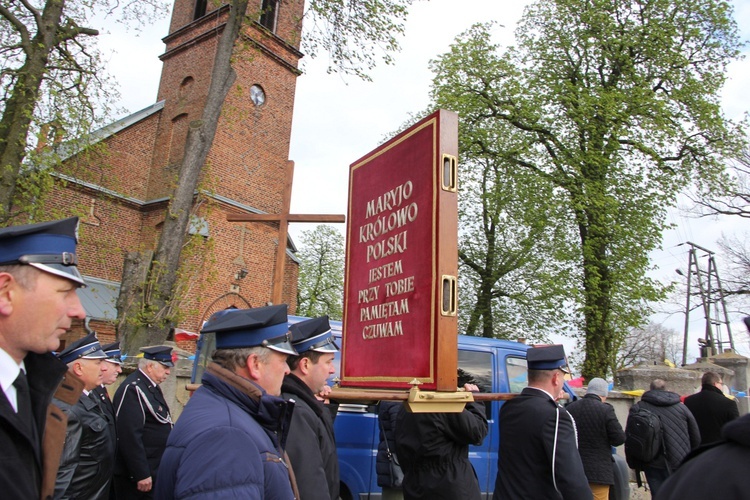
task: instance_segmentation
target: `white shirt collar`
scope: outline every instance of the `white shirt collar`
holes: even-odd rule
[[[529,386],[528,388],[540,391],[541,392],[542,392],[548,396],[549,396],[549,398],[553,400],[553,402],[557,400],[549,393],[545,390],[537,387],[533,387]]]
[[[153,386],[157,386],[157,385],[144,371],[139,368],[139,370],[149,381]]]
[[[26,371],[23,360],[19,365],[7,352],[0,348],[0,387],[8,400],[14,411],[18,412],[17,395],[16,387],[13,385],[21,370]]]
[[[0,348],[0,386],[4,392],[7,392],[9,387],[12,387],[13,382],[15,381],[19,374],[20,369],[26,371],[23,361],[19,365],[7,352]]]

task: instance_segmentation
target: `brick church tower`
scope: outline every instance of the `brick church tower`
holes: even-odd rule
[[[190,232],[194,236],[184,252],[179,285],[181,320],[175,327],[195,332],[211,313],[232,305],[238,307],[261,306],[270,301],[279,234],[279,222],[227,223],[227,213],[252,214],[279,214],[289,209],[285,205],[285,183],[293,166],[288,158],[294,98],[300,57],[299,42],[304,0],[251,0],[247,16],[258,20],[247,23],[232,65],[238,77],[227,97],[212,148],[206,162],[194,204]],[[155,249],[183,152],[189,123],[201,117],[210,82],[214,54],[228,14],[228,6],[216,7],[206,0],[175,0],[165,52],[160,56],[163,66],[156,103],[97,131],[96,139],[102,147],[90,153],[70,155],[59,177],[65,181],[56,185],[49,207],[66,214],[82,213],[80,268],[91,284],[85,292],[84,303],[103,342],[114,336],[115,308],[127,252]],[[293,257],[294,246],[289,239],[283,241],[287,254],[282,298],[293,313],[296,305],[297,267]]]

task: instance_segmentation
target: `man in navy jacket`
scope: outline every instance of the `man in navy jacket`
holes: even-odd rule
[[[280,397],[283,377],[290,371],[286,361],[288,355],[296,355],[288,329],[286,304],[259,308],[227,310],[214,314],[204,326],[202,333],[215,332],[217,348],[202,378],[202,385],[194,394],[183,411],[169,438],[161,463],[155,494],[156,499],[205,499],[228,498],[292,500],[299,497],[288,460],[283,450],[293,407]]]

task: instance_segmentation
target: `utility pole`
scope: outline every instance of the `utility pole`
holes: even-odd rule
[[[714,256],[714,252],[691,242],[686,242],[690,247],[688,254],[688,271],[686,276],[687,286],[682,365],[687,364],[687,355],[689,316],[691,308],[692,288],[695,282],[700,297],[705,319],[705,339],[698,339],[701,350],[701,356],[705,357],[723,352],[725,343],[734,351],[734,346],[730,323],[725,302],[725,298]],[[697,251],[699,250],[706,253],[702,257],[707,257],[707,266],[705,270],[699,265]],[[728,340],[722,340],[722,325],[726,328]],[[678,268],[677,273],[683,274]]]

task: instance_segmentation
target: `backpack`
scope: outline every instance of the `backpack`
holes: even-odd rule
[[[658,415],[640,405],[631,407],[626,424],[625,455],[629,467],[639,470],[655,460],[663,450],[663,435],[661,422]]]

